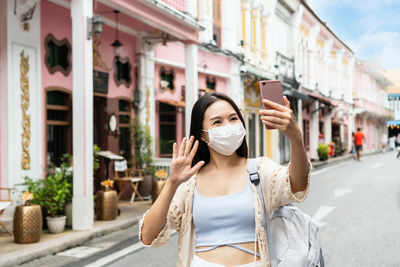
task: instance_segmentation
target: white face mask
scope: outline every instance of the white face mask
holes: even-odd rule
[[[234,124],[229,124],[226,126],[224,126],[213,128],[207,131],[205,130],[202,131],[208,132],[209,138],[208,146],[219,153],[223,155],[228,156],[232,155],[241,145],[246,134],[245,130],[241,122]]]

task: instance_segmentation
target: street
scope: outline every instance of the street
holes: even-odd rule
[[[326,266],[400,266],[399,250],[400,244],[400,229],[399,225],[400,219],[400,160],[395,160],[395,151],[364,157],[361,162],[351,160],[320,170],[315,171],[311,178],[311,189],[307,200],[298,206],[321,224],[321,240]],[[114,262],[107,266],[138,266],[142,267],[159,266],[175,266],[177,249],[176,240],[178,235],[174,235],[168,246],[161,248],[143,248]]]
[[[311,189],[305,202],[298,204],[300,208],[321,225],[321,244],[325,260],[326,266],[400,266],[399,252],[400,242],[400,227],[398,227],[400,220],[400,176],[399,172],[400,160],[396,160],[394,151],[364,157],[360,163],[351,159],[337,164],[313,171],[311,178]],[[170,243],[166,246],[159,248],[143,248],[138,241],[137,236],[138,227],[134,226],[90,241],[77,248],[85,249],[75,254],[63,252],[21,265],[26,267],[43,266],[65,266],[76,267],[81,266],[94,267],[105,266],[122,267],[133,266],[137,267],[168,266],[175,266],[177,254],[177,233],[173,234]],[[90,253],[97,248],[98,252],[86,257],[76,255],[80,253]]]

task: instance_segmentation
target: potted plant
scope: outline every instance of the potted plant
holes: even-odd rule
[[[139,185],[139,192],[143,198],[150,197],[152,191],[152,177],[154,172],[153,165],[153,157],[151,147],[152,142],[152,138],[148,127],[143,126],[136,117],[133,121],[131,128],[132,136],[135,152],[135,159],[137,168],[140,176],[143,176],[143,181]]]
[[[36,204],[32,204],[32,200],[34,199],[34,195],[28,191],[25,191],[21,197],[23,204],[16,207],[13,218],[13,225],[14,239],[16,243],[34,243],[39,241],[41,236],[42,228],[42,216],[41,207]]]
[[[163,169],[158,169],[160,170],[156,171],[154,175],[157,178],[153,181],[152,192],[152,199],[153,203],[154,203],[161,192],[166,182],[166,177],[167,179],[168,173]]]
[[[66,222],[65,209],[66,202],[71,195],[71,183],[65,177],[65,173],[58,171],[53,175],[48,175],[43,181],[43,198],[41,202],[42,207],[46,210],[49,216],[46,217],[46,220],[50,233],[56,234],[64,231]]]
[[[321,144],[321,142],[318,146],[317,150],[320,161],[324,161],[327,160],[329,152],[329,148],[330,149],[328,145],[324,144]]]
[[[99,190],[96,195],[95,200],[96,215],[98,220],[115,220],[117,216],[118,212],[118,199],[117,192],[114,190],[110,190],[111,187],[113,187],[113,181],[109,179],[102,182],[101,183],[102,186],[104,186],[105,190]]]

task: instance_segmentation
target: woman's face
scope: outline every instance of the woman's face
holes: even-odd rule
[[[242,123],[240,120],[238,115],[234,109],[227,101],[223,100],[218,100],[212,104],[206,109],[203,120],[202,124],[203,130],[207,131],[213,128],[225,126],[231,124]],[[202,138],[203,141],[209,142],[208,133],[203,131]]]

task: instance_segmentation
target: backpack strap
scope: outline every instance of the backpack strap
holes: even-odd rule
[[[260,184],[260,178],[258,172],[258,167],[261,160],[261,157],[257,158],[249,159],[247,169],[249,176],[250,181],[254,184],[257,190],[261,203],[263,207],[262,214],[263,212],[263,223],[266,229],[267,235],[267,241],[268,249],[271,265],[273,265],[272,262],[276,260],[276,255],[274,246],[272,240],[272,235],[270,229],[270,227],[268,221],[268,214],[267,214],[262,192]]]

